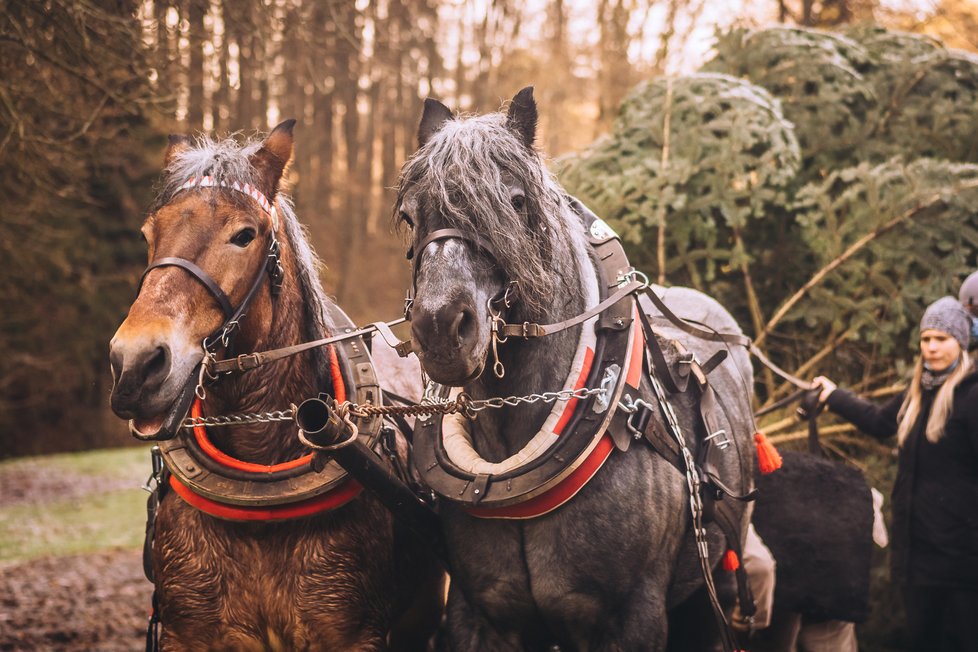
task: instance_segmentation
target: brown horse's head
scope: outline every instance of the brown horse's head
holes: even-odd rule
[[[292,153],[294,119],[278,125],[265,141],[242,148],[229,141],[223,143],[205,140],[194,148],[186,137],[171,136],[165,159],[163,189],[141,229],[147,243],[150,266],[127,316],[110,343],[110,361],[114,384],[111,396],[112,409],[119,417],[132,419],[132,426],[143,435],[152,435],[160,429],[167,414],[205,353],[201,343],[223,325],[229,313],[218,297],[222,291],[233,309],[239,308],[260,275],[264,275],[270,244],[279,226],[273,209],[258,198],[263,194],[273,206],[280,180]],[[250,321],[270,311],[270,294],[266,289],[258,293],[248,310]],[[180,259],[197,266],[220,290],[207,289],[206,282],[182,265],[152,266],[165,258]],[[207,176],[209,184],[186,183]]]

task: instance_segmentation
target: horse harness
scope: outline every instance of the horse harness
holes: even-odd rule
[[[215,297],[225,315],[225,323],[202,342],[206,358],[194,369],[159,433],[147,437],[130,423],[130,431],[136,438],[160,442],[152,448],[152,474],[144,487],[148,492],[146,530],[143,551],[143,568],[147,579],[155,585],[153,558],[156,515],[164,495],[171,490],[196,509],[219,519],[246,522],[273,522],[314,515],[339,508],[357,497],[363,489],[326,451],[316,450],[295,460],[274,465],[260,465],[237,460],[221,452],[210,442],[204,424],[185,428],[184,417],[189,409],[195,421],[203,418],[204,381],[215,381],[224,369],[214,370],[216,350],[230,350],[239,325],[267,275],[270,281],[273,298],[280,291],[283,275],[276,235],[278,221],[274,206],[251,184],[221,184],[208,177],[194,177],[178,189],[221,186],[246,194],[255,200],[272,221],[267,258],[241,304],[236,309],[214,279],[192,261],[177,257],[160,258],[149,265],[140,277],[139,290],[148,272],[163,266],[179,266],[199,281]],[[330,345],[340,347],[345,356],[329,351],[335,400],[380,404],[384,399],[364,335],[338,306],[329,302],[327,310],[330,321],[345,333],[328,339]],[[381,455],[392,459],[395,446],[392,429],[386,426],[381,415],[362,418],[357,429],[357,440],[371,450],[380,450]],[[149,618],[146,639],[146,651],[159,650],[159,619],[158,596],[154,589],[152,613]],[[289,417],[265,421],[293,420]]]
[[[718,524],[737,560],[741,558],[739,522],[730,500],[751,501],[756,491],[739,496],[720,481],[716,456],[730,444],[720,416],[719,398],[709,383],[708,374],[725,359],[727,352],[723,349],[702,364],[679,341],[668,341],[668,354],[635,296],[647,284],[637,281],[616,233],[577,200],[571,199],[571,206],[583,222],[595,258],[600,291],[599,304],[580,315],[557,324],[508,324],[494,314],[493,337],[503,341],[508,337],[541,337],[593,319],[596,336],[579,370],[572,365],[572,375],[579,373],[573,387],[579,393],[565,404],[551,436],[552,442],[544,452],[519,459],[511,468],[465,468],[454,460],[448,443],[458,439],[444,419],[419,417],[414,434],[414,462],[424,482],[436,493],[475,517],[494,519],[531,519],[547,513],[566,503],[596,474],[615,448],[625,452],[635,440],[644,439],[687,478],[701,563],[722,632],[726,630],[708,568],[703,520]],[[691,390],[690,378],[698,394],[699,411],[706,433],[692,454],[667,396]],[[433,232],[415,250],[415,272],[423,248],[435,240],[459,238],[492,254],[491,247],[452,228]],[[756,609],[745,572],[739,561],[727,570],[736,570],[741,611],[750,620]],[[691,327],[696,335],[724,343],[749,344],[747,337]],[[655,402],[646,402],[639,392],[643,378],[650,380],[655,392]],[[651,291],[646,292],[665,315],[685,324]],[[724,644],[732,650],[732,636],[727,629]]]
[[[675,340],[670,345],[679,355],[676,377],[648,318],[637,304],[636,293],[643,289],[665,316],[691,334],[708,339],[751,346],[744,336],[706,331],[675,317],[630,266],[615,232],[573,198],[570,205],[582,219],[597,261],[600,303],[580,315],[556,324],[506,324],[499,313],[493,314],[493,344],[510,336],[541,337],[593,319],[596,336],[575,368],[573,390],[552,431],[554,442],[540,455],[502,473],[470,473],[454,465],[443,447],[442,420],[419,417],[415,435],[415,466],[433,491],[480,518],[534,518],[566,503],[596,474],[615,447],[625,452],[633,439],[643,439],[687,477],[701,564],[722,632],[725,628],[706,560],[706,540],[700,517],[716,521],[738,559],[741,553],[736,516],[725,497],[752,501],[754,492],[738,497],[720,482],[714,460],[728,442],[717,418],[718,400],[706,377],[725,358],[723,350],[702,365]],[[337,404],[345,402],[347,385],[356,405],[380,404],[383,398],[362,336],[375,330],[404,357],[412,351],[412,342],[399,342],[381,321],[357,332],[341,309],[332,305],[334,322],[346,326],[346,334],[272,351],[215,360],[218,348],[231,349],[234,332],[268,272],[274,296],[283,279],[274,227],[266,261],[241,305],[236,310],[216,282],[193,262],[173,257],[154,261],[144,273],[161,266],[179,266],[200,281],[220,304],[227,320],[204,341],[205,357],[189,379],[159,434],[148,437],[130,427],[136,438],[163,440],[154,450],[153,486],[149,500],[144,567],[152,582],[151,557],[155,512],[168,486],[190,504],[213,516],[234,520],[278,520],[309,515],[347,503],[362,490],[330,456],[338,447],[309,445],[321,449],[299,459],[272,467],[246,464],[226,457],[210,443],[202,426],[181,430],[188,408],[199,419],[204,380],[214,380],[222,373],[241,372],[326,343],[344,346],[348,363],[342,368],[334,351],[332,362]],[[708,436],[696,444],[696,460],[689,451],[666,394],[685,391],[691,376],[699,389],[699,411]],[[252,196],[276,224],[275,208],[253,186],[217,183],[209,177],[193,178],[180,188],[223,186]],[[494,255],[489,243],[452,228],[431,233],[415,250],[415,276],[424,247],[437,240],[459,238]],[[366,421],[353,438],[367,452],[380,440],[383,417],[357,415]],[[743,567],[736,568],[742,613],[750,618],[755,608]],[[637,397],[643,376],[649,379],[656,393],[657,407]],[[159,621],[155,607],[147,634],[147,649],[154,649]],[[508,308],[512,284],[499,299]],[[498,357],[493,370],[503,373]]]

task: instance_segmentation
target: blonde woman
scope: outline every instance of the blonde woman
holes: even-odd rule
[[[957,299],[945,296],[928,307],[920,323],[920,351],[909,388],[880,407],[839,388],[826,377],[815,378],[813,384],[822,388],[820,398],[832,410],[868,434],[881,439],[896,436],[899,449],[897,475],[893,491],[892,555],[893,579],[903,587],[913,651],[978,651],[978,374],[967,351],[971,327],[970,317]]]

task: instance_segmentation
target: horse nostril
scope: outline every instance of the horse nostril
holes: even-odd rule
[[[122,372],[123,364],[123,356],[117,347],[110,345],[110,366],[113,382],[118,382]]]
[[[453,326],[453,330],[459,346],[472,340],[476,333],[476,320],[473,311],[467,308],[463,308],[457,315]]]
[[[169,350],[167,346],[163,345],[156,348],[152,356],[145,365],[145,378],[148,380],[160,376],[165,376],[169,370]]]

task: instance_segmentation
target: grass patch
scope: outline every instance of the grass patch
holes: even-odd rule
[[[140,489],[150,471],[149,456],[147,447],[137,447],[16,459],[0,463],[0,528],[0,563],[12,563],[40,557],[92,552],[111,548],[140,546],[144,536],[146,492]]]
[[[54,469],[58,469],[87,476],[115,479],[131,479],[136,482],[143,483],[150,473],[150,455],[148,447],[138,446],[114,449],[106,449],[77,453],[70,453],[39,457],[27,458],[22,461],[37,461],[49,465]],[[19,460],[14,460],[11,464],[16,464]]]

